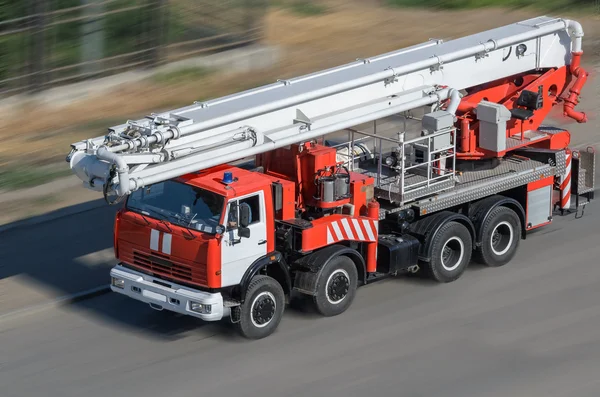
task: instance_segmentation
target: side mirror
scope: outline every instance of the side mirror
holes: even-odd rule
[[[247,227],[239,227],[238,230],[238,236],[242,238],[249,238],[250,236],[250,229]]]
[[[250,206],[246,204],[243,204],[239,206],[240,216],[240,229],[245,228],[247,228],[250,223]]]

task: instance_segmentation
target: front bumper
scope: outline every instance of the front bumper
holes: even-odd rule
[[[192,289],[176,284],[152,277],[118,265],[110,270],[111,280],[114,278],[122,280],[122,288],[116,287],[111,281],[111,290],[129,297],[149,304],[153,309],[160,310],[164,309],[182,314],[196,317],[206,321],[217,321],[221,319],[226,315],[223,303],[223,296],[219,293],[209,293]],[[191,310],[191,306],[192,302],[200,304],[204,306],[210,306],[210,313],[201,313]],[[170,285],[170,288],[162,285],[156,284],[155,281]]]

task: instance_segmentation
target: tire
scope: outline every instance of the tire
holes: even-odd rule
[[[322,270],[317,281],[317,290],[313,300],[317,310],[320,314],[327,317],[339,315],[347,310],[353,302],[356,292],[358,280],[358,273],[354,262],[349,258],[345,256],[338,256],[327,263]]]
[[[502,266],[510,262],[516,253],[521,240],[521,222],[517,214],[509,208],[500,206],[494,209],[487,218],[482,226],[482,233],[481,246],[477,249],[475,258],[477,262],[492,267],[497,267]]]
[[[249,339],[262,339],[272,334],[278,326],[283,316],[285,301],[285,295],[282,286],[274,279],[268,276],[262,275],[258,275],[252,278],[247,291],[246,298],[240,309],[240,321],[235,324],[238,331],[241,335]]]
[[[442,226],[434,237],[432,242],[432,251],[431,260],[425,265],[430,277],[434,280],[441,283],[447,283],[457,280],[465,271],[471,259],[472,253],[472,238],[468,229],[462,224],[455,222],[449,222]]]

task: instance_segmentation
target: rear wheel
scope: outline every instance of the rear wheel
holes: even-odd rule
[[[313,299],[318,312],[325,316],[334,316],[342,313],[348,309],[354,298],[357,287],[358,275],[356,267],[353,261],[349,258],[345,256],[338,256],[327,263],[322,270],[317,283],[317,292]]]
[[[246,294],[246,299],[240,309],[240,321],[235,323],[239,333],[248,339],[260,339],[268,336],[274,332],[278,326],[283,315],[285,302],[285,297],[283,289],[279,283],[274,279],[268,276],[260,275],[254,277],[251,281]]]
[[[482,242],[477,251],[476,258],[477,262],[493,267],[503,266],[509,262],[515,255],[519,245],[521,237],[521,224],[518,216],[512,209],[505,207],[497,207],[490,213],[482,227]]]
[[[470,231],[463,225],[456,222],[449,222],[442,226],[434,237],[432,242],[432,253],[430,262],[426,265],[430,277],[436,281],[445,283],[457,280],[463,274],[471,259],[472,253],[472,241]]]

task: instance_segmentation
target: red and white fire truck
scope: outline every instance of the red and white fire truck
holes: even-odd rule
[[[162,309],[214,322],[228,317],[247,338],[263,338],[276,331],[292,293],[310,295],[318,312],[325,316],[339,315],[350,307],[358,287],[404,272],[423,272],[441,283],[457,280],[473,258],[487,266],[500,266],[510,262],[528,231],[550,224],[555,210],[575,211],[594,197],[594,151],[570,149],[570,132],[542,123],[553,107],[559,105],[565,116],[584,123],[587,116],[575,109],[588,74],[581,66],[583,30],[579,22],[557,18],[539,17],[451,41],[436,40],[345,65],[147,117],[110,128],[106,135],[73,144],[67,162],[88,188],[101,191],[109,204],[123,203],[114,223],[114,252],[120,263],[111,270],[111,290]]]

